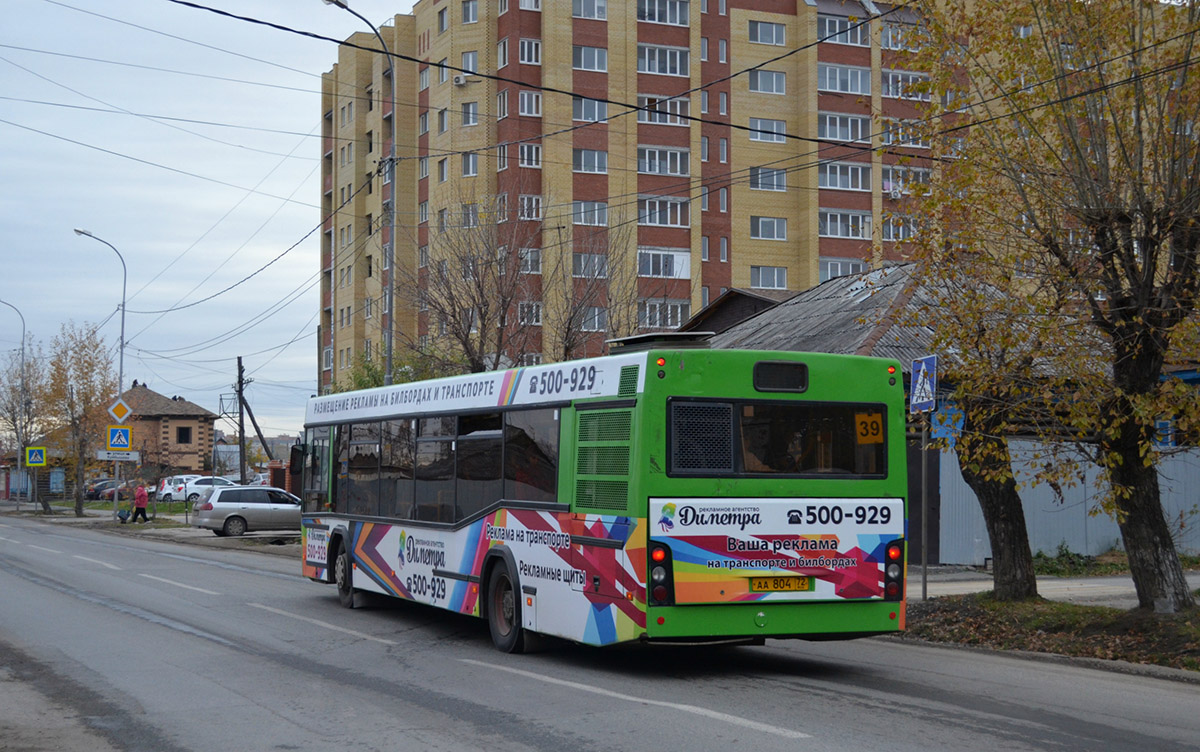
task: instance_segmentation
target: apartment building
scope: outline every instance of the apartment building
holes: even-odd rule
[[[424,0],[380,30],[393,54],[396,102],[391,106],[387,61],[367,31],[349,38],[323,83],[324,140],[320,382],[325,389],[347,376],[359,358],[380,359],[385,327],[392,326],[397,346],[429,346],[446,332],[445,314],[432,315],[425,290],[396,295],[392,311],[385,310],[385,286],[406,278],[431,286],[434,274],[446,275],[447,240],[464,229],[507,232],[495,245],[529,281],[498,326],[518,327],[523,334],[507,361],[529,363],[601,352],[607,335],[674,328],[730,288],[796,290],[902,258],[898,242],[912,229],[901,217],[905,194],[928,177],[927,146],[907,134],[906,122],[916,117],[919,76],[905,68],[915,16],[903,8],[862,0]],[[609,288],[570,311],[585,278],[603,278]],[[389,184],[378,168],[386,158],[394,118],[397,178]],[[579,345],[565,346],[564,321],[586,333]],[[623,331],[616,323],[621,306],[631,311]],[[569,270],[565,284],[551,270]],[[388,226],[394,200],[396,227]]]

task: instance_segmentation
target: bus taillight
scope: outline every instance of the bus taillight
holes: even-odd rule
[[[669,605],[673,603],[673,590],[672,563],[669,549],[663,544],[652,544],[649,553],[650,563],[648,597],[649,605]]]
[[[904,552],[903,541],[894,541],[886,546],[885,576],[884,581],[885,600],[901,600],[903,596]]]

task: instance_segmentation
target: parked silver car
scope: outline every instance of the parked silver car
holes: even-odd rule
[[[239,536],[248,531],[273,530],[287,530],[300,534],[301,503],[299,498],[281,489],[261,486],[220,486],[212,489],[206,498],[195,503],[191,525],[212,530],[217,536]]]
[[[160,482],[156,490],[156,495],[157,501],[164,502],[169,502],[173,500],[177,500],[181,501],[186,498],[185,489],[187,482],[200,478],[201,476],[197,474],[186,474],[184,475],[172,476],[163,478]]]
[[[210,476],[197,476],[188,480],[185,485],[181,496],[189,501],[195,502],[213,488],[236,486],[236,484],[222,477]]]

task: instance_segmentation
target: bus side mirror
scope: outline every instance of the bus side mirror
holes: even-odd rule
[[[293,476],[298,476],[302,473],[303,467],[303,463],[306,451],[305,445],[301,444],[291,445],[289,461],[289,473]]]

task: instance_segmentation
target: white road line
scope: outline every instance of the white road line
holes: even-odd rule
[[[6,537],[0,537],[0,541],[11,542],[15,542],[13,543],[19,542],[14,539],[4,538]]]
[[[64,552],[56,550],[35,545],[31,544],[26,544],[30,546],[29,547],[40,550],[52,553],[61,554]]]
[[[697,706],[649,699],[555,678],[527,671],[469,659],[458,659],[464,663],[508,672],[526,677],[530,679],[635,703],[662,707],[689,713],[738,726],[791,739],[812,738],[809,734],[763,723]]]
[[[144,573],[139,573],[139,576],[154,580],[160,582],[210,595],[220,595],[220,593],[184,584]]]
[[[255,603],[248,603],[247,605],[287,617],[302,621],[364,639],[388,645],[398,645],[398,642],[376,637],[360,632],[348,629],[332,624],[308,617],[302,616],[261,604]]]
[[[86,561],[106,567],[112,570],[120,571],[122,569],[115,565],[102,561],[78,555],[73,555],[74,558]]]

